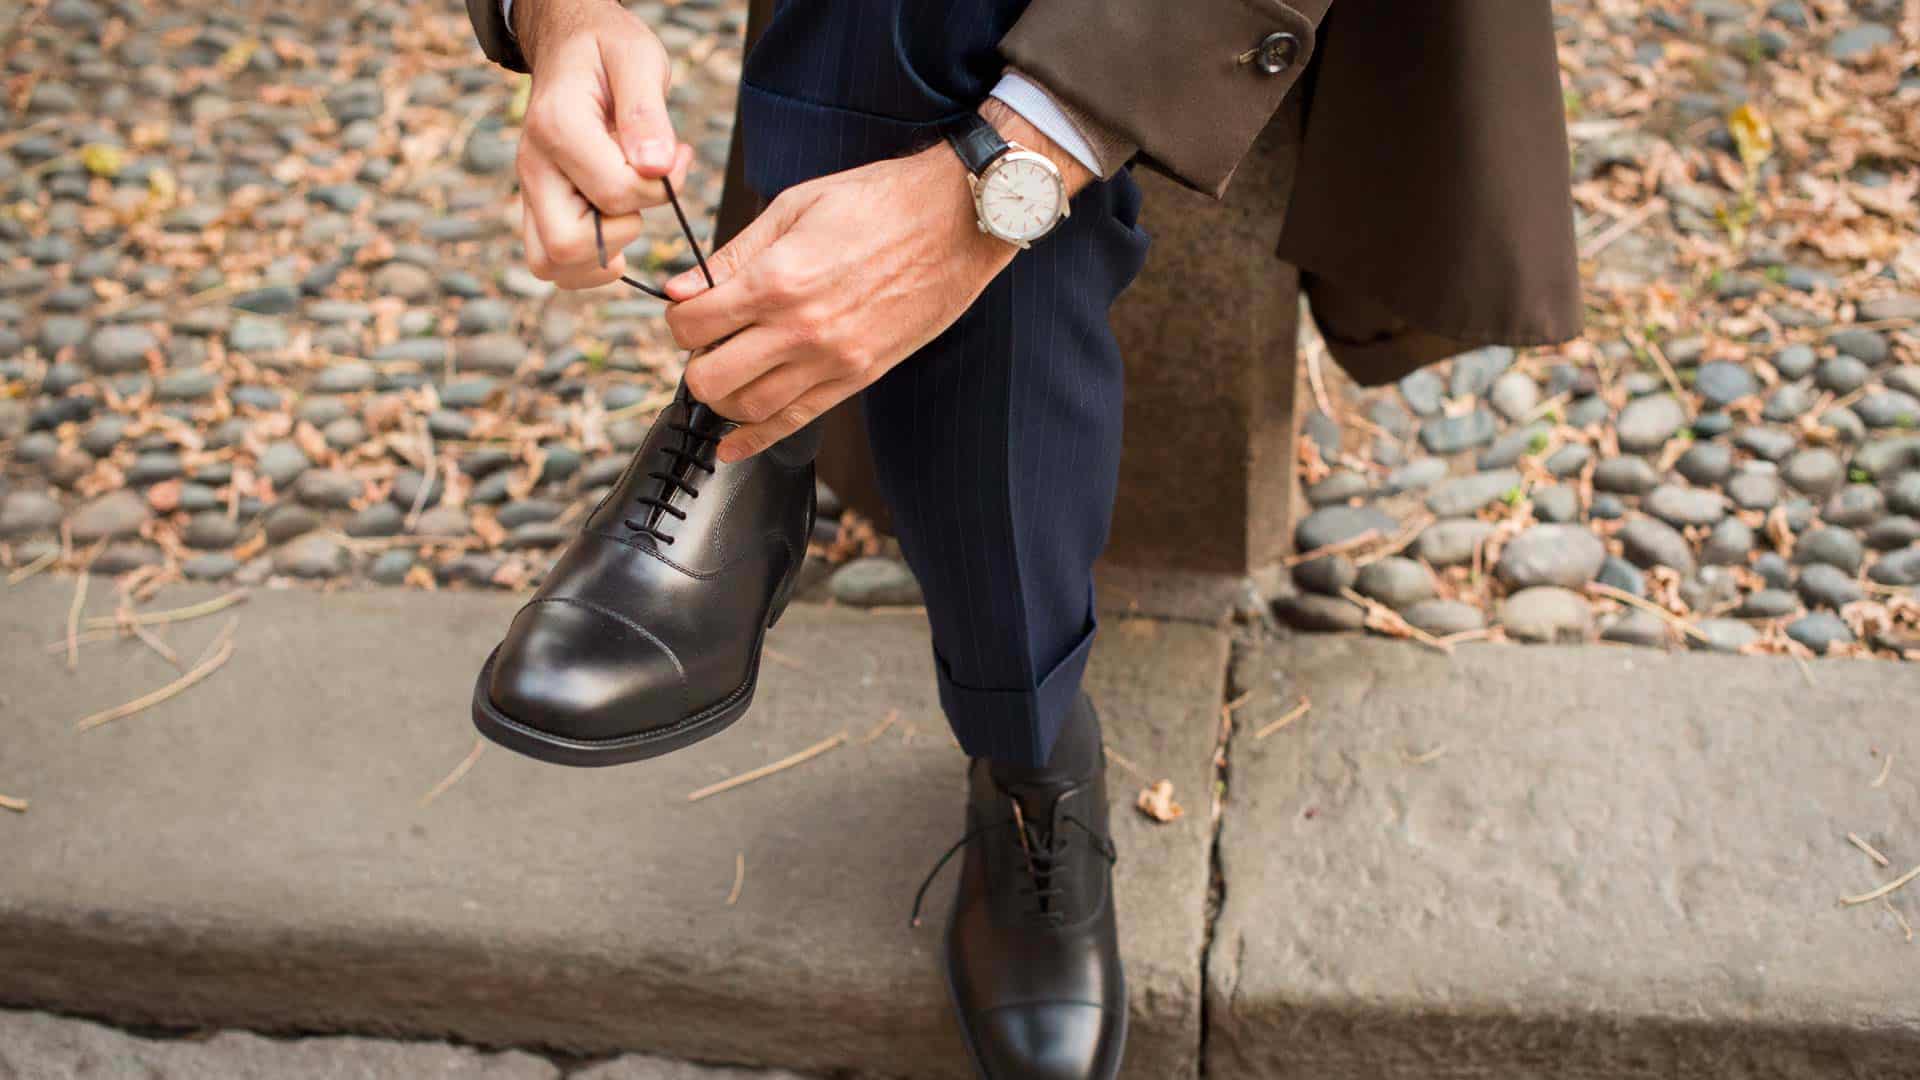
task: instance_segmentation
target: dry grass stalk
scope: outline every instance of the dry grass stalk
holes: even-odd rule
[[[1356,566],[1364,566],[1390,556],[1398,555],[1414,542],[1425,529],[1434,523],[1436,517],[1429,512],[1422,512],[1383,548],[1369,552],[1364,556],[1355,560]]]
[[[1889,899],[1882,898],[1881,903],[1894,918],[1903,931],[1905,940],[1909,944],[1914,941],[1915,933],[1913,926],[1899,910],[1893,906]]]
[[[1416,766],[1429,764],[1444,756],[1448,751],[1448,747],[1443,744],[1422,753],[1416,754],[1411,754],[1403,747],[1400,752],[1402,757],[1406,764]]]
[[[84,624],[89,630],[118,629],[134,625],[149,626],[188,621],[216,613],[247,599],[248,591],[240,588],[205,601],[184,607],[154,612],[117,614],[110,616],[98,616],[87,619]]]
[[[1582,260],[1591,260],[1615,242],[1629,233],[1666,207],[1666,199],[1655,197],[1615,222],[1580,248],[1578,257]]]
[[[735,906],[739,899],[744,885],[745,863],[743,850],[736,853],[734,880],[725,902],[726,906],[730,907]]]
[[[184,675],[163,687],[126,704],[88,716],[76,724],[76,731],[86,731],[136,714],[148,708],[161,703],[184,691],[214,672],[232,656],[235,647],[230,640],[224,640],[210,657],[205,658]]]
[[[1312,706],[1309,698],[1303,695],[1299,703],[1292,709],[1280,717],[1256,730],[1253,735],[1254,741],[1260,741],[1285,728],[1309,712]]]
[[[34,560],[10,573],[6,582],[8,586],[18,585],[51,566],[58,560],[60,553],[57,548],[46,552]]]
[[[1870,788],[1877,789],[1883,786],[1888,779],[1893,761],[1893,756],[1890,751],[1883,760],[1882,766],[1878,774],[1870,784]]]
[[[70,672],[77,671],[78,659],[78,633],[81,614],[83,609],[90,576],[90,572],[84,569],[78,575],[72,603],[70,607],[67,621],[65,647],[67,668]]]
[[[27,813],[29,806],[29,800],[12,796],[0,795],[0,808],[17,813]]]
[[[1390,608],[1349,588],[1344,588],[1341,594],[1351,602],[1363,608],[1366,613],[1364,624],[1367,628],[1391,637],[1411,639],[1446,655],[1451,655],[1451,647],[1429,633],[1406,622],[1404,618]]]
[[[1585,586],[1588,592],[1624,603],[1655,615],[1685,634],[1704,642],[1709,640],[1706,634],[1679,616],[1656,604],[1619,589],[1597,582],[1590,582]]]
[[[1137,780],[1144,784],[1151,782],[1148,776],[1139,766],[1123,755],[1109,747],[1104,747],[1104,754],[1109,761],[1119,766]]]
[[[1283,561],[1286,566],[1291,567],[1322,557],[1345,553],[1365,546],[1381,539],[1381,535],[1377,529],[1369,529],[1353,537],[1306,552],[1296,553],[1287,557]]]
[[[135,637],[177,669],[184,670],[184,665],[177,653],[168,646],[156,635],[144,627],[133,623],[129,628]]]
[[[794,658],[764,645],[761,652],[764,657],[784,666],[798,670],[804,669],[804,665]]]
[[[418,800],[417,807],[423,810],[453,786],[471,770],[487,748],[487,740],[482,736],[477,736],[473,747],[463,759],[451,770],[449,774],[437,783]]]
[[[767,765],[699,789],[687,795],[686,801],[695,802],[750,783],[801,764],[841,745],[847,741],[847,733],[842,731],[807,748]]]
[[[1854,906],[1870,902],[1889,895],[1905,886],[1916,878],[1920,878],[1920,866],[1916,866],[1899,877],[1869,892],[1855,896],[1841,898],[1840,903],[1844,906]]]
[[[1869,843],[1855,833],[1849,831],[1845,837],[1851,844],[1863,852],[1882,868],[1890,866],[1890,860]]]
[[[859,740],[860,745],[867,745],[877,740],[896,724],[900,718],[898,709],[893,709],[878,723]]]

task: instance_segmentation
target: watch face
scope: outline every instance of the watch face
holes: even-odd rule
[[[981,179],[977,199],[980,218],[990,232],[1006,240],[1022,243],[1035,240],[1049,232],[1062,215],[1063,189],[1058,174],[1036,155],[1008,155],[992,166]]]

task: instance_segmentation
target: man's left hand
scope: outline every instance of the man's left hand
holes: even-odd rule
[[[697,269],[679,274],[665,288],[675,301],[666,320],[679,346],[701,351],[689,362],[685,380],[693,397],[740,424],[717,449],[721,462],[735,462],[762,451],[873,382],[952,325],[1018,252],[1013,246],[979,230],[963,164],[944,143],[913,156],[874,163],[796,186],[775,199],[761,216],[709,261],[716,285],[709,289]],[[983,112],[1008,138],[1048,155],[1060,168],[1072,194],[1092,177],[998,100],[990,100]]]

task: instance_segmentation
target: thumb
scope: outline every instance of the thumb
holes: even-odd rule
[[[808,201],[788,192],[778,197],[743,230],[708,259],[714,286],[724,285],[790,229]],[[664,289],[675,302],[687,300],[706,290],[709,284],[696,266],[680,273],[666,282]]]
[[[602,36],[599,43],[603,68],[607,74],[612,100],[613,118],[617,142],[628,163],[641,175],[652,178],[664,177],[674,171],[679,147],[665,101],[671,71],[657,43],[613,40]]]

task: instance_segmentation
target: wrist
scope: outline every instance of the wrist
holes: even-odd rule
[[[1060,173],[1069,199],[1095,179],[1089,170],[1015,110],[997,98],[988,97],[976,111],[1005,139],[1046,157]],[[515,0],[517,5],[529,0]]]

